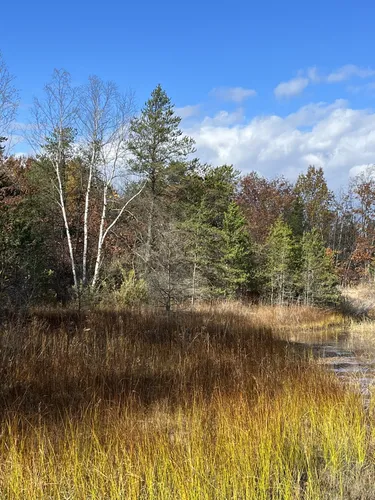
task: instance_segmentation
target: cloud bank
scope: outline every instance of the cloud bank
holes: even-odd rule
[[[375,112],[365,109],[359,110],[351,109],[346,101],[338,100],[332,103],[319,103],[303,106],[296,112],[283,117],[276,115],[258,116],[249,121],[245,120],[242,112],[234,113],[221,112],[213,117],[206,117],[184,130],[196,140],[197,154],[202,160],[217,165],[229,162],[244,173],[255,170],[266,176],[283,175],[294,180],[301,171],[305,171],[310,164],[323,167],[330,185],[335,189],[346,183],[349,175],[362,169],[367,165],[375,163]]]
[[[316,67],[309,68],[304,71],[300,71],[298,76],[287,81],[279,83],[274,89],[274,95],[278,98],[289,98],[301,94],[305,88],[311,84],[333,84],[342,82],[357,77],[355,78],[365,79],[375,75],[375,70],[368,68],[362,68],[351,64],[343,66],[336,70],[328,74],[320,74]]]

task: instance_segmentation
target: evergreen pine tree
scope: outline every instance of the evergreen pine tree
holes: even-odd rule
[[[186,162],[188,155],[194,152],[194,140],[184,135],[179,127],[182,118],[175,115],[174,108],[170,99],[159,84],[154,90],[142,111],[140,116],[132,120],[130,128],[128,147],[131,154],[130,166],[133,173],[142,175],[147,181],[147,188],[145,192],[149,195],[148,205],[147,230],[145,255],[146,271],[150,262],[155,230],[154,225],[157,209],[157,202],[162,195],[167,184],[168,175],[176,164]]]
[[[282,218],[279,218],[272,227],[265,246],[266,258],[264,273],[265,284],[272,304],[277,303],[282,304],[286,301],[291,299],[294,293],[294,272],[293,268],[294,244],[292,232],[289,226],[284,222]]]
[[[301,251],[302,257],[301,281],[303,293],[304,303],[308,305],[313,304],[331,304],[337,302],[339,296],[337,288],[338,282],[334,269],[332,254],[325,248],[323,239],[317,228],[305,233],[302,239]]]
[[[233,297],[238,292],[241,287],[245,287],[248,282],[250,277],[251,261],[251,249],[250,238],[246,226],[246,222],[241,212],[239,207],[235,202],[231,202],[224,216],[222,235],[223,243],[221,264],[223,273],[223,293],[225,297]]]
[[[243,280],[240,276],[234,277],[231,273],[245,266],[240,260],[240,241],[244,240],[245,228],[245,222],[237,206],[232,201],[234,196],[237,173],[232,166],[224,165],[216,168],[206,168],[200,178],[195,172],[185,194],[184,208],[183,212],[185,216],[181,224],[186,233],[186,253],[191,263],[192,302],[198,297],[215,297],[232,296]],[[228,234],[233,230],[237,231],[235,235]],[[237,245],[236,252],[230,245]],[[237,280],[237,284],[233,283],[233,279]],[[232,205],[232,209],[228,208]]]
[[[301,239],[303,235],[306,226],[305,213],[305,208],[303,200],[301,196],[297,195],[295,199],[292,204],[290,212],[287,219],[288,224],[292,230],[293,236],[297,239]]]

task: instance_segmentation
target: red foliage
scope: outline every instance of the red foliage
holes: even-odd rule
[[[270,180],[259,176],[256,172],[252,172],[241,180],[241,189],[239,194],[237,200],[242,209],[250,231],[255,241],[259,243],[263,243],[268,235],[270,228],[280,216],[284,215],[290,210],[295,197],[292,185],[283,177]]]

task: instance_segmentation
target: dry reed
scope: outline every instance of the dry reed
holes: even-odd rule
[[[359,396],[341,386],[334,376],[311,362],[306,353],[281,338],[289,324],[320,326],[334,322],[332,313],[294,308],[286,310],[225,304],[168,314],[151,310],[135,311],[93,311],[82,317],[73,311],[35,311],[28,319],[1,326],[0,453],[0,499],[44,498],[73,499],[261,499],[374,498],[369,485],[375,477],[373,409],[365,410]]]

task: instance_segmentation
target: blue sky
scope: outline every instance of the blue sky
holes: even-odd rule
[[[203,159],[215,163],[229,162],[245,172],[255,169],[266,175],[285,174],[292,179],[311,162],[322,164],[331,184],[345,183],[348,175],[375,161],[375,88],[374,33],[375,3],[367,0],[355,2],[351,0],[305,2],[297,1],[165,2],[122,2],[111,0],[105,2],[67,1],[61,3],[40,1],[7,2],[1,7],[2,23],[0,31],[0,48],[21,92],[20,121],[26,121],[33,95],[38,95],[55,67],[69,70],[76,84],[84,83],[90,73],[115,82],[123,89],[133,88],[140,108],[157,83],[162,83],[184,119],[183,126],[197,141],[198,151]]]

